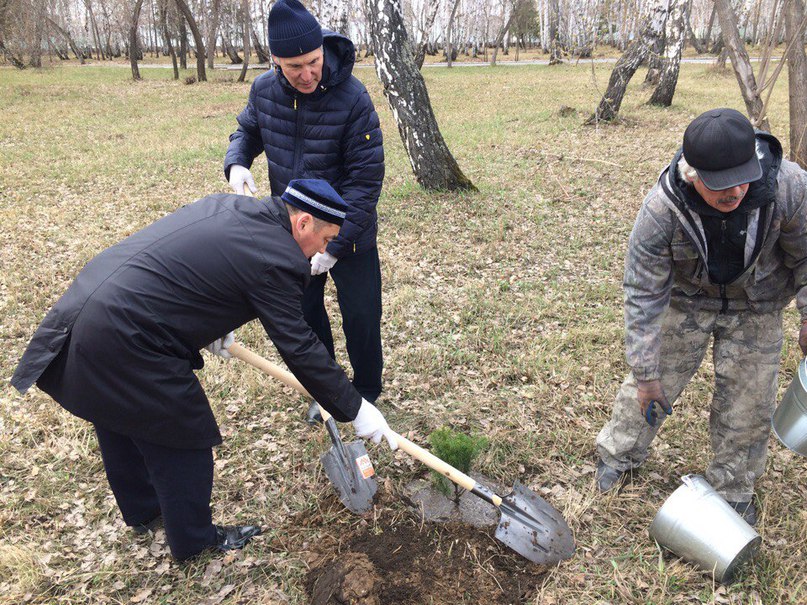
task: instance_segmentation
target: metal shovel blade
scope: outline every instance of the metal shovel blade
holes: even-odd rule
[[[559,511],[542,498],[516,481],[512,493],[503,498],[500,506],[501,518],[495,534],[497,539],[532,562],[544,565],[553,565],[572,556],[576,547],[571,530]]]
[[[341,440],[336,432],[336,439],[333,438],[336,428],[334,419],[330,419],[325,423],[332,438],[333,446],[320,457],[326,474],[333,485],[341,502],[353,513],[361,514],[369,511],[373,505],[373,497],[377,490],[377,485],[372,464],[363,442],[358,440],[346,445]],[[327,426],[332,423],[333,427]]]

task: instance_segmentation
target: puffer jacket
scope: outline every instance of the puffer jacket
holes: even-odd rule
[[[327,251],[339,259],[349,254],[359,254],[376,246],[377,229],[376,207],[384,175],[383,141],[378,117],[366,88],[352,73],[355,57],[354,43],[341,35],[323,29],[323,73],[319,88],[313,93],[303,94],[292,87],[279,69],[262,74],[253,82],[246,107],[237,118],[239,127],[230,137],[230,144],[225,157],[225,177],[229,178],[230,166],[234,164],[250,167],[254,159],[262,152],[266,152],[272,195],[281,195],[290,180],[298,178],[314,178],[327,180],[350,206],[338,237],[328,245]]]
[[[626,360],[638,380],[659,379],[660,335],[664,314],[669,304],[721,311],[750,310],[762,313],[781,310],[795,298],[802,317],[807,320],[807,173],[795,163],[781,159],[781,147],[776,139],[767,133],[757,132],[757,154],[779,154],[773,158],[762,158],[763,176],[749,188],[747,196],[755,199],[755,207],[748,214],[744,270],[728,284],[714,284],[709,278],[709,253],[700,216],[687,202],[676,177],[678,153],[644,200],[631,234],[626,257],[624,279],[626,343]]]

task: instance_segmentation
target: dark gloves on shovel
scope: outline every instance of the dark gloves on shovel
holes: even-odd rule
[[[664,393],[660,380],[637,381],[638,389],[638,399],[642,413],[649,425],[655,427],[659,416],[658,407],[668,416],[672,414],[673,410]]]

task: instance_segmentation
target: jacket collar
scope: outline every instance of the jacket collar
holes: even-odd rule
[[[285,204],[279,196],[273,195],[263,199],[271,215],[275,217],[280,225],[291,234],[292,231],[290,218]]]

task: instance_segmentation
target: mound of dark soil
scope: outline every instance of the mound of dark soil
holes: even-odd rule
[[[382,509],[375,523],[344,541],[341,554],[327,558],[307,575],[306,588],[314,605],[403,605],[477,603],[517,604],[529,601],[546,570],[521,558],[494,539],[491,532],[457,524],[440,525],[422,522],[412,516],[393,515],[389,509]]]

